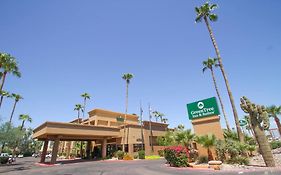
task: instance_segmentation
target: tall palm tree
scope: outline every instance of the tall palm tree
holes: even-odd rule
[[[231,130],[227,117],[225,111],[223,103],[220,95],[216,81],[214,72],[213,68],[214,66],[217,67],[220,65],[217,63],[218,59],[216,58],[212,59],[214,58],[209,58],[205,61],[203,61],[203,74],[208,68],[211,72],[211,73],[214,85],[217,95],[219,99],[220,104],[222,109],[223,114],[226,124],[228,130]]]
[[[267,111],[270,117],[273,117],[277,126],[279,133],[280,137],[281,135],[281,129],[280,118],[279,120],[278,115],[281,115],[281,106],[277,107],[279,106],[272,105],[272,106],[267,107]]]
[[[24,125],[26,121],[31,123],[32,122],[32,118],[28,115],[26,114],[22,114],[20,115],[19,116],[19,120],[22,120],[21,129],[22,131],[24,127]]]
[[[83,110],[83,119],[85,117],[86,105],[86,100],[91,98],[89,94],[87,93],[85,93],[80,96],[83,97],[84,101]],[[90,120],[89,123],[90,125]]]
[[[16,60],[16,59],[9,54],[3,53],[5,54],[1,54],[0,59],[0,68],[4,69],[3,70],[3,72],[1,72],[1,78],[0,91],[4,90],[3,89],[4,84],[6,79],[7,74],[10,73],[15,76],[17,77],[21,77],[21,72],[20,74],[18,66]]]
[[[217,21],[218,17],[216,14],[212,13],[212,11],[218,6],[215,4],[209,4],[207,1],[206,3],[199,7],[195,7],[196,15],[197,15],[195,21],[197,22],[201,22],[203,18],[203,21],[204,19],[206,25],[209,32],[210,37],[212,42],[215,49],[216,54],[218,59],[220,69],[222,73],[227,89],[232,108],[235,121],[236,127],[240,142],[244,143],[244,136],[242,132],[241,128],[239,124],[239,119],[235,105],[234,99],[232,93],[228,80],[222,61],[218,47],[211,27],[209,21],[213,22]]]
[[[208,155],[208,160],[211,161],[209,160],[214,160],[213,155],[211,149],[214,145],[215,147],[216,142],[216,138],[215,135],[202,135],[204,136],[200,136],[196,138],[196,142],[197,142],[203,147],[207,149]]]
[[[156,120],[157,123],[159,118],[162,123],[163,117],[164,116],[166,116],[164,114],[158,111],[153,111],[152,113],[154,116]]]
[[[126,97],[125,110],[124,125],[124,136],[123,149],[121,150],[125,151],[125,142],[126,130],[125,132],[126,128],[126,121],[128,109],[128,89],[131,79],[134,77],[133,74],[127,73],[125,74],[123,74],[122,79],[124,79],[126,82]],[[128,139],[127,140],[128,142]]]
[[[80,124],[80,120],[79,122],[80,118],[80,111],[83,112],[84,111],[82,105],[80,104],[76,104],[74,110],[78,111],[77,112],[78,124]]]
[[[12,96],[9,94],[9,92],[3,90],[1,91],[0,92],[1,97],[0,100],[0,108],[1,108],[4,97],[8,97],[8,98]]]
[[[21,96],[22,95],[12,93],[12,99],[13,97],[15,101],[14,102],[13,108],[11,114],[9,121],[10,124],[12,121],[13,116],[16,106],[19,101],[20,100],[24,98]]]

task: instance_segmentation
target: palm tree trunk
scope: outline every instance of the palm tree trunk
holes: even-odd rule
[[[21,130],[20,128],[21,132],[24,126],[25,120],[23,120],[21,126]]]
[[[126,96],[125,111],[124,126],[124,135],[123,140],[124,138],[123,143],[123,149],[122,149],[124,153],[125,151],[125,144],[126,130],[126,120],[127,116],[128,104],[128,87],[129,83],[127,81],[126,84]],[[128,142],[128,139],[127,140]]]
[[[227,117],[225,111],[223,103],[219,92],[218,89],[214,73],[213,69],[211,67],[211,72],[213,80],[213,81],[217,95],[219,99],[223,114],[226,124],[228,131],[231,131],[230,125],[229,125]]]
[[[2,95],[0,99],[0,108],[1,108],[4,96]]]
[[[17,101],[15,101],[13,107],[12,111],[9,121],[10,125],[11,124],[14,112],[16,107]]]
[[[275,163],[271,150],[271,148],[265,134],[263,129],[259,126],[259,122],[256,117],[252,117],[251,119],[251,123],[253,128],[253,130],[255,134],[257,142],[258,143],[260,152],[263,158],[266,165],[266,166],[271,167],[275,167]]]
[[[281,135],[281,128],[280,119],[275,115],[274,114],[274,119],[276,123],[279,133],[280,137]]]
[[[5,81],[7,73],[8,72],[4,72],[3,74],[2,81],[0,87],[0,91],[2,91]]]
[[[224,79],[227,89],[227,90],[231,104],[235,121],[237,131],[239,139],[240,142],[244,143],[244,136],[240,127],[239,123],[239,119],[235,105],[233,96],[230,87],[226,73],[224,69],[224,68],[220,54],[218,47],[216,42],[210,25],[206,16],[205,15],[204,20],[207,26],[213,45],[215,49],[216,54],[218,58],[219,65]]]
[[[85,117],[85,113],[86,103],[86,98],[84,98],[84,102],[83,111],[83,119]]]

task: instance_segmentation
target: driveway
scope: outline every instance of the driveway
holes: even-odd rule
[[[39,160],[34,158],[25,158],[17,161],[17,165],[7,166],[0,166],[0,173],[7,175],[16,175],[20,174],[31,175],[86,175],[148,175],[198,175],[203,175],[222,174],[220,175],[228,174],[259,175],[280,175],[281,171],[274,170],[250,171],[245,171],[241,172],[235,171],[225,171],[203,170],[187,168],[173,168],[165,166],[165,160],[146,160],[124,161],[93,161],[74,163],[65,164],[50,166],[44,166],[35,165],[35,162]]]

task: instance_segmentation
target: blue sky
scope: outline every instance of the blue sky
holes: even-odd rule
[[[90,93],[92,97],[88,104],[87,109],[100,108],[121,112],[125,112],[125,81],[121,79],[122,74],[129,72],[135,75],[129,87],[129,113],[139,113],[139,104],[141,99],[144,110],[144,118],[148,119],[148,103],[155,109],[167,115],[171,128],[181,123],[190,128],[191,124],[187,117],[186,104],[195,101],[216,95],[209,72],[202,74],[202,61],[215,55],[205,24],[195,24],[194,20],[195,16],[194,7],[200,5],[205,1],[167,0],[152,0],[133,1],[129,0],[81,1],[58,1],[52,0],[39,2],[35,0],[23,1],[8,0],[0,2],[1,9],[0,14],[1,25],[0,30],[0,52],[7,52],[17,57],[23,77],[19,79],[9,76],[5,86],[8,91],[22,94],[24,100],[20,101],[15,112],[14,123],[19,124],[17,120],[19,114],[28,114],[35,120],[28,126],[35,127],[47,120],[52,121],[69,121],[76,118],[76,113],[73,109],[75,104],[83,102],[80,96],[84,91]],[[212,25],[229,79],[239,116],[244,115],[239,106],[239,97],[245,95],[257,103],[267,105],[275,104],[280,105],[281,93],[280,70],[281,42],[280,1],[241,1],[211,1],[219,4],[219,9],[215,10],[220,19]],[[220,71],[216,69],[216,76],[230,122],[234,126],[230,104]],[[7,120],[12,109],[12,100],[8,99],[4,101],[1,111],[2,120]]]

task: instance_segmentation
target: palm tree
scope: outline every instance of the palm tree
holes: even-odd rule
[[[281,106],[278,107],[274,105],[267,107],[267,111],[270,117],[273,117],[277,126],[279,133],[280,137],[281,135],[281,129],[280,118],[279,120],[278,115],[281,115]]]
[[[80,104],[76,104],[74,110],[76,110],[78,114],[77,116],[78,120],[78,124],[80,124],[80,120],[79,122],[80,118],[80,111],[84,112],[82,111],[84,111],[82,105]]]
[[[8,98],[12,96],[9,94],[9,92],[3,90],[1,91],[0,92],[1,97],[0,100],[0,108],[1,108],[4,97],[8,97]]]
[[[32,122],[32,118],[28,115],[26,114],[23,114],[19,115],[19,120],[22,120],[21,129],[21,131],[24,127],[25,121],[27,121],[31,123]]]
[[[159,118],[162,123],[163,117],[164,116],[166,116],[162,113],[157,111],[153,111],[152,113],[154,116],[156,120],[157,123]]]
[[[217,95],[219,99],[223,114],[226,124],[228,130],[231,130],[227,117],[225,111],[223,103],[219,92],[215,77],[214,73],[213,66],[217,67],[220,65],[217,63],[218,59],[217,58],[211,59],[213,58],[209,58],[205,61],[203,61],[203,73],[208,69],[210,69],[214,85]]]
[[[168,119],[166,118],[162,118],[161,122],[162,122],[166,124],[168,121]]]
[[[86,100],[91,98],[89,94],[87,93],[85,93],[80,96],[84,98],[83,114],[83,119],[85,117],[86,105]],[[90,125],[90,120],[89,123]]]
[[[197,142],[203,147],[207,149],[208,155],[208,160],[211,161],[209,160],[214,160],[213,155],[211,149],[214,145],[215,147],[216,142],[216,138],[215,135],[211,134],[213,135],[208,135],[200,136],[196,138],[196,142]]]
[[[16,59],[9,54],[3,53],[5,54],[1,54],[0,59],[0,68],[4,69],[3,70],[3,72],[1,72],[1,78],[0,91],[2,91],[6,78],[7,74],[10,73],[17,77],[21,77],[21,72],[20,74],[18,66],[16,60]]]
[[[196,15],[197,15],[195,21],[200,23],[203,18],[205,22],[211,39],[218,59],[220,69],[222,73],[227,89],[232,108],[235,121],[236,127],[240,142],[244,143],[244,136],[240,127],[239,123],[239,119],[235,105],[234,99],[232,93],[224,67],[222,62],[222,58],[221,58],[217,43],[216,42],[213,32],[209,23],[209,20],[213,22],[217,21],[218,17],[216,14],[212,13],[212,11],[218,6],[215,4],[209,4],[207,1],[206,3],[199,7],[195,7]]]
[[[128,109],[128,89],[130,81],[134,76],[132,75],[134,74],[127,73],[125,74],[123,74],[122,79],[124,79],[126,82],[126,97],[125,110],[124,125],[124,136],[123,149],[121,150],[125,151],[125,142],[126,130],[125,132],[126,128],[126,121]],[[128,142],[128,139],[127,140]]]
[[[9,122],[10,124],[12,121],[13,115],[17,104],[19,101],[20,100],[24,98],[21,96],[22,95],[12,93],[12,99],[13,97],[15,101],[14,102],[13,108],[12,111]]]
[[[191,146],[190,145],[193,140],[194,140],[195,136],[194,133],[193,135],[190,129],[186,129],[188,130],[179,131],[175,133],[175,141],[179,144],[181,144],[190,150]]]

